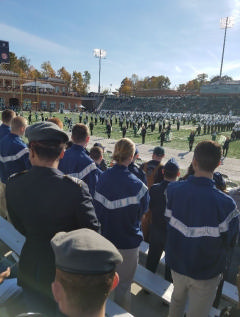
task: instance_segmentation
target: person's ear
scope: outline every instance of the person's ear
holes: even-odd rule
[[[192,166],[194,171],[195,171],[197,166],[197,162],[195,158],[193,156],[192,162]]]
[[[51,285],[53,296],[56,302],[57,302],[58,304],[61,299],[61,285],[58,281],[54,280]]]
[[[180,176],[180,172],[179,170],[177,176],[179,177]]]
[[[64,313],[65,313],[66,309],[66,296],[63,287],[59,281],[55,280],[54,281],[51,285],[53,296],[59,307],[59,310]]]
[[[113,282],[111,287],[111,291],[115,289],[119,283],[119,276],[117,272],[116,271],[114,277]]]
[[[33,149],[31,148],[29,148],[29,160],[34,159],[35,155],[35,153]]]
[[[90,139],[90,136],[88,135],[86,139],[86,143],[87,145]]]
[[[60,154],[59,159],[63,159],[65,151],[63,149],[62,152]]]

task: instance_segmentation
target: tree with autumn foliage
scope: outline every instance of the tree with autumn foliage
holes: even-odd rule
[[[41,65],[42,75],[44,77],[50,78],[54,78],[56,77],[56,73],[54,69],[52,67],[50,61],[45,61],[47,62],[43,62]]]
[[[209,83],[207,79],[208,77],[208,75],[204,73],[200,74],[198,74],[196,78],[187,82],[186,84],[180,84],[178,87],[178,91],[183,92],[192,92],[199,93],[201,86],[206,84]]]
[[[143,79],[139,79],[139,78],[136,74],[132,74],[131,78],[126,77],[122,80],[121,85],[119,89],[120,94],[127,95],[134,95],[134,91],[140,89],[169,89],[171,84],[170,79],[166,76],[161,75],[159,76],[152,76],[150,77],[148,76]]]
[[[132,94],[133,86],[131,79],[130,79],[127,77],[126,77],[122,80],[121,85],[119,89],[119,93],[122,95],[129,96]]]
[[[62,67],[57,71],[57,75],[63,80],[67,82],[68,86],[69,87],[70,87],[71,81],[71,77],[72,77],[70,73],[64,68],[66,67]]]

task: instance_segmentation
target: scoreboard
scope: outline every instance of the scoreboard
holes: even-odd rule
[[[0,39],[0,64],[7,63],[7,64],[10,63],[9,48],[9,42],[5,41],[1,41]]]

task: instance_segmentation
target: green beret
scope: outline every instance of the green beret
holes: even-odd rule
[[[55,261],[56,267],[63,271],[72,273],[89,275],[98,274],[102,274],[110,272],[114,270],[117,264],[122,263],[123,260],[121,255],[114,245],[108,240],[99,234],[92,230],[84,228],[84,229],[75,230],[70,232],[59,232],[52,238],[51,243],[55,256]]]
[[[28,138],[29,142],[34,141],[35,141],[56,140],[65,143],[69,140],[68,135],[58,127],[55,123],[45,121],[47,122],[42,122],[34,124],[30,126],[28,126],[25,132],[25,136]]]

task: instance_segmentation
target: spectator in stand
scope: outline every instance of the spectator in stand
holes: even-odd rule
[[[2,123],[0,127],[0,140],[5,136],[10,133],[10,127],[12,119],[16,116],[15,112],[12,110],[7,109],[2,112]]]
[[[73,144],[70,148],[65,151],[64,156],[60,161],[59,165],[59,169],[64,173],[71,176],[79,179],[85,181],[89,188],[90,194],[94,197],[95,187],[98,180],[98,174],[97,167],[95,163],[89,156],[86,150],[86,147],[88,143],[90,138],[89,134],[89,130],[87,126],[83,124],[77,123],[72,130],[72,137]]]
[[[53,282],[55,270],[54,265],[54,255],[50,243],[51,238],[58,232],[62,230],[67,232],[81,228],[89,228],[95,230],[99,230],[99,225],[92,202],[92,199],[86,184],[80,180],[62,174],[58,169],[59,159],[63,156],[65,145],[68,139],[67,134],[60,129],[57,125],[51,122],[41,122],[28,127],[26,131],[26,136],[29,141],[30,160],[33,167],[27,172],[14,175],[10,178],[6,186],[6,192],[7,206],[11,220],[16,229],[27,238],[20,256],[18,274],[18,285],[23,287],[23,294],[29,311],[36,311],[44,313],[48,316],[55,316],[56,305],[52,297],[51,290],[51,283]]]
[[[149,207],[151,211],[152,217],[152,222],[150,228],[150,238],[149,249],[146,264],[146,268],[155,273],[162,253],[165,249],[166,238],[167,234],[167,222],[164,215],[166,206],[166,199],[165,192],[167,187],[170,182],[175,182],[177,178],[180,174],[179,171],[179,167],[175,159],[171,158],[165,165],[163,169],[164,180],[161,182],[152,186],[149,193],[150,195],[150,200]],[[169,273],[165,274],[165,278],[169,279]]]
[[[20,116],[19,116],[12,119],[11,124],[11,129],[10,133],[3,137],[0,143],[0,175],[1,181],[5,184],[9,176],[15,173],[21,172],[30,168],[31,166],[29,159],[29,151],[26,144],[20,139],[24,135],[27,124],[27,120]]]
[[[194,175],[189,176],[186,181],[176,182],[169,184],[167,190],[167,202],[165,214],[168,220],[166,248],[166,263],[171,269],[174,287],[169,312],[169,317],[183,317],[185,309],[187,298],[189,299],[188,312],[188,317],[207,317],[215,296],[218,285],[221,280],[225,268],[228,250],[234,246],[239,230],[239,213],[232,198],[231,198],[214,187],[213,174],[215,168],[219,165],[221,157],[221,147],[217,144],[211,141],[203,141],[198,144],[195,149],[192,164],[194,171]]]
[[[105,159],[103,158],[99,166],[99,168],[103,171],[105,171],[107,169],[107,165]],[[101,143],[94,143],[94,146],[97,146],[101,148],[103,153],[104,153],[105,148],[104,147]]]
[[[116,302],[125,308],[130,310],[130,303],[131,299],[130,290],[131,284],[137,267],[138,261],[139,246],[142,240],[142,233],[140,227],[140,222],[143,214],[147,211],[149,198],[147,186],[128,170],[128,166],[132,161],[135,150],[135,144],[129,139],[125,138],[118,141],[115,145],[113,156],[116,163],[113,167],[109,169],[100,177],[96,187],[96,191],[94,197],[96,213],[101,224],[101,231],[103,236],[111,241],[119,250],[123,258],[123,263],[117,266],[117,271],[120,278],[120,282],[115,292],[115,298]]]
[[[134,156],[132,161],[128,167],[129,171],[139,178],[145,185],[147,185],[147,181],[145,173],[142,169],[135,164],[136,159],[139,157],[139,151],[136,147],[135,151]]]
[[[47,120],[50,122],[52,122],[59,126],[60,129],[63,130],[63,122],[57,117],[53,117]]]
[[[119,279],[116,269],[116,265],[122,263],[122,256],[112,243],[92,230],[86,229],[79,229],[67,233],[63,232],[57,233],[51,241],[52,247],[55,255],[56,271],[55,279],[52,285],[52,291],[59,308],[66,316],[73,317],[79,316],[100,317],[105,316],[105,307],[107,298],[110,292],[117,286]]]
[[[147,180],[147,185],[149,189],[150,189],[153,184],[156,183],[160,183],[163,179],[163,167],[164,167],[161,162],[162,162],[163,157],[165,156],[165,152],[163,148],[159,146],[156,146],[153,151],[152,160],[142,164],[141,169],[145,172]]]
[[[90,150],[90,155],[89,153],[90,158],[94,161],[98,169],[98,175],[99,177],[102,173],[101,167],[100,166],[103,159],[103,152],[102,148],[97,146],[93,146]]]

